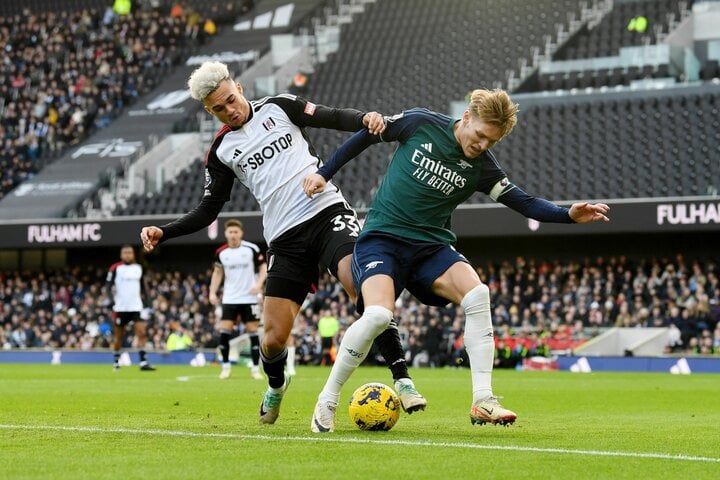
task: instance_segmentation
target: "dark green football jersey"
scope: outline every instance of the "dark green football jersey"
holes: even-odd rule
[[[451,216],[456,207],[467,199],[476,191],[486,193],[496,200],[506,187],[512,188],[505,174],[489,151],[474,159],[466,158],[454,135],[453,127],[457,120],[425,109],[413,109],[388,119],[386,129],[382,136],[383,142],[395,141],[399,143],[373,202],[362,231],[382,231],[404,238],[449,244],[455,243],[457,237],[451,230]]]

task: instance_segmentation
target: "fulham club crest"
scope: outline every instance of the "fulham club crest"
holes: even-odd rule
[[[268,119],[263,122],[263,126],[266,131],[270,131],[271,129],[275,127],[276,123],[272,117],[268,117]]]

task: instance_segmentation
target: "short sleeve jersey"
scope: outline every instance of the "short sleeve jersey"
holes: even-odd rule
[[[264,262],[264,256],[256,244],[243,240],[238,248],[232,248],[225,244],[216,251],[215,264],[224,270],[223,296],[222,304],[257,304],[257,293],[249,293],[256,280],[256,274],[260,265]]]
[[[110,267],[107,277],[107,282],[113,284],[115,288],[113,311],[118,312],[138,312],[144,309],[141,295],[143,270],[142,266],[136,263],[128,264],[121,262],[117,262]]]

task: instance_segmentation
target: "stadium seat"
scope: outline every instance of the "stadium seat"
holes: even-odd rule
[[[0,29],[9,37],[3,38],[5,67],[0,94],[0,136],[7,141],[0,148],[0,198],[59,157],[68,148],[78,144],[98,129],[111,127],[112,121],[141,96],[149,92],[201,42],[202,35],[191,36],[187,27],[187,16],[175,17],[168,15],[172,1],[137,2],[130,15],[105,19],[105,12],[113,3],[106,0],[7,0],[0,3]],[[242,8],[242,2],[217,2],[213,0],[189,0],[182,2],[187,12],[197,10],[203,16],[212,16],[219,23],[231,21]],[[26,147],[27,142],[38,146],[33,150]],[[31,113],[18,115],[18,108]],[[29,122],[32,122],[32,135],[28,135]],[[10,148],[15,143],[23,148]]]
[[[575,198],[626,198],[677,194],[679,189],[700,194],[719,182],[720,166],[711,160],[720,146],[720,129],[716,93],[668,96],[650,92],[626,98],[604,95],[573,101],[525,107],[522,102],[518,128],[495,147],[496,156],[515,182],[532,194],[556,200]],[[417,105],[445,112],[450,100],[462,98],[474,87],[492,87],[499,73],[515,67],[513,59],[531,46],[530,37],[536,42],[549,30],[531,20],[522,29],[514,24],[518,18],[556,18],[553,10],[561,7],[575,12],[578,2],[543,0],[531,8],[521,2],[503,2],[497,11],[486,12],[471,0],[455,0],[447,2],[395,0],[367,4],[365,12],[340,29],[340,49],[325,62],[317,65],[306,96],[316,102],[339,107],[347,106],[391,114]],[[355,206],[367,206],[384,173],[395,146],[382,143],[367,150],[337,174],[335,181]],[[627,84],[646,75],[665,76],[670,66],[664,65],[653,68],[634,67],[539,75],[537,84],[548,90],[595,87]],[[162,206],[178,213],[192,209],[202,196],[202,161],[192,164],[161,193],[179,198]],[[330,130],[307,129],[320,158],[328,158],[349,134]],[[257,210],[255,199],[238,184],[225,211]],[[484,47],[501,30],[507,38],[518,38],[519,44],[503,45],[507,55],[485,55]],[[117,215],[129,212],[157,213],[158,203],[152,200],[117,209]],[[477,38],[458,35],[456,26],[480,21],[487,26]],[[458,68],[427,69],[442,58]],[[485,195],[473,195],[469,203],[490,201]],[[689,160],[678,169],[671,163],[679,156]],[[593,45],[590,35],[572,48]],[[429,28],[428,15],[440,22],[436,28]],[[456,42],[461,42],[465,50],[447,49]],[[466,51],[479,51],[479,58],[465,56]],[[640,179],[632,189],[628,179]],[[365,49],[355,48],[359,41],[365,42]],[[668,130],[680,133],[668,139]],[[611,44],[613,35],[603,36]],[[693,133],[703,131],[704,139]]]
[[[705,81],[709,81],[715,78],[720,78],[720,68],[717,60],[708,60],[701,69],[700,74],[700,78]]]
[[[638,0],[640,1],[615,2],[611,11],[603,17],[602,21],[592,29],[584,31],[578,36],[570,40],[570,44],[559,52],[553,59],[560,60],[613,56],[618,54],[621,47],[641,45],[647,42],[654,45],[658,42],[655,28],[659,27],[663,32],[667,32],[669,28],[669,18],[680,18],[680,2],[673,0]],[[645,32],[628,31],[629,20],[641,14],[648,19],[648,26]],[[686,0],[685,4],[690,8],[694,1]]]
[[[631,98],[610,98],[598,96],[566,104],[537,105],[521,111],[518,127],[495,147],[497,157],[516,183],[534,194],[555,199],[598,198],[631,198],[648,196],[701,195],[720,184],[720,162],[716,161],[720,152],[720,124],[717,107],[720,93],[675,94],[659,97],[651,91]],[[470,202],[487,201],[483,196],[473,196]],[[637,187],[628,189],[628,179],[634,179]],[[531,158],[533,162],[525,163],[523,158]],[[554,176],[558,170],[566,175]],[[667,137],[669,130],[675,133]]]

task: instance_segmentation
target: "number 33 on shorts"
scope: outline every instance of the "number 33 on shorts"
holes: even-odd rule
[[[333,223],[333,231],[337,231],[348,230],[348,235],[354,237],[358,237],[361,229],[359,222],[355,215],[347,214],[341,214],[332,218],[331,222]]]

